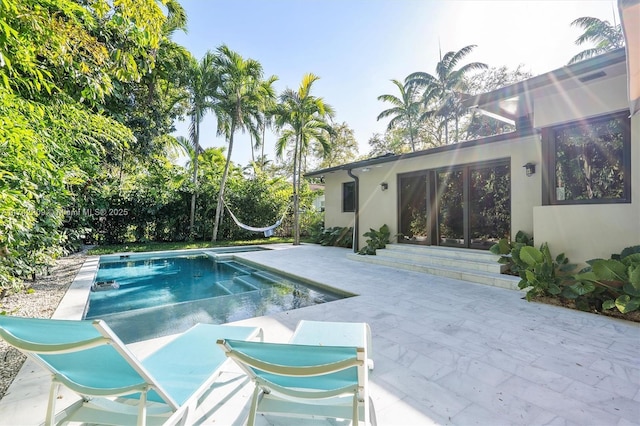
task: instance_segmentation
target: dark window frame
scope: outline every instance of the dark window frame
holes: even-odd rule
[[[574,205],[597,204],[612,204],[631,203],[631,137],[630,120],[628,111],[622,111],[573,121],[542,129],[542,144],[543,164],[542,187],[542,205]],[[555,187],[556,177],[556,135],[558,131],[581,124],[587,125],[609,121],[620,119],[623,125],[622,169],[623,173],[623,195],[619,198],[604,198],[582,199],[558,200]]]
[[[354,181],[347,182],[342,182],[342,213],[351,213],[355,212],[355,190],[356,190]]]
[[[494,167],[508,166],[510,175],[509,196],[513,201],[512,195],[514,191],[512,177],[513,174],[511,157],[501,157],[477,162],[458,164],[454,166],[440,167],[419,170],[397,174],[397,196],[396,200],[397,212],[397,230],[402,229],[401,213],[399,210],[402,204],[401,195],[401,179],[406,178],[424,176],[427,181],[427,210],[429,217],[429,226],[431,231],[429,237],[429,241],[436,242],[431,245],[448,246],[447,244],[441,244],[438,240],[438,221],[437,214],[439,207],[440,200],[438,196],[437,181],[436,175],[441,172],[452,171],[462,171],[463,175],[464,194],[463,206],[464,210],[463,215],[465,235],[465,245],[456,245],[453,247],[459,247],[477,249],[488,249],[489,247],[472,243],[470,238],[468,238],[469,224],[469,210],[470,206],[469,197],[469,182],[468,175],[474,171]],[[510,202],[509,209],[510,218],[509,227],[510,232],[513,233],[513,210]],[[401,238],[398,238],[398,242],[409,243]]]

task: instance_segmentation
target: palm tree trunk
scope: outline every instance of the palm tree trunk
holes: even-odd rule
[[[449,143],[448,125],[448,121],[445,117],[445,144],[448,145]]]
[[[455,142],[458,143],[459,141],[459,117],[456,111],[455,118],[455,131],[456,133],[455,138]]]
[[[301,142],[300,147],[300,152],[298,158],[297,186],[296,195],[297,193],[298,204],[296,212],[297,217],[294,241],[295,241],[298,246],[300,243],[300,197],[299,195],[301,191],[301,186],[302,166],[304,160],[306,170],[306,156],[303,156],[302,147],[303,149],[303,145]]]
[[[194,223],[195,225],[195,212],[197,193],[197,176],[198,170],[197,159],[194,165],[194,174],[193,179],[194,187],[193,189],[194,191],[191,198],[190,219],[189,234],[189,239],[192,239],[195,234]]]
[[[190,218],[189,235],[189,240],[195,236],[195,231],[194,227],[195,223],[195,213],[197,193],[197,188],[198,166],[199,144],[199,123],[195,123],[195,131],[194,146],[195,152],[194,157],[192,160],[194,169],[193,174],[192,183],[193,181],[193,192],[191,200]]]
[[[294,224],[294,245],[300,245],[299,238],[298,224],[299,222],[299,202],[298,195],[297,174],[298,152],[300,143],[301,135],[296,135],[296,140],[294,149],[293,170],[293,192]]]
[[[410,140],[412,148],[412,152],[415,152],[416,148],[415,150],[414,131],[412,121],[409,117],[408,123],[409,123]]]
[[[223,208],[223,200],[224,192],[230,164],[233,145],[233,139],[235,128],[235,120],[233,120],[231,124],[231,128],[229,142],[229,146],[228,153],[224,170],[221,182],[216,208],[215,218],[214,223],[214,227],[211,241],[213,242],[217,241],[217,237],[219,226],[220,219]]]
[[[251,154],[252,164],[255,169],[255,157],[253,139],[253,135],[250,130],[249,132],[250,136]]]
[[[264,151],[265,139],[266,125],[263,125],[262,128],[262,136],[261,155],[261,160],[263,164],[264,162]]]

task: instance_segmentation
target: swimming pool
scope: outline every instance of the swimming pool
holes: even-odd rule
[[[351,295],[294,279],[238,261],[231,253],[209,251],[171,254],[138,254],[101,257],[99,267],[89,299],[84,319],[104,319],[125,343],[129,343],[181,332],[198,323],[220,324],[295,309],[345,298]]]

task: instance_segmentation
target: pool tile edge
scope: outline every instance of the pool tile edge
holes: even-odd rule
[[[78,272],[74,280],[55,311],[52,318],[57,319],[77,320],[82,319],[86,308],[90,290],[99,266],[100,256],[88,256]]]

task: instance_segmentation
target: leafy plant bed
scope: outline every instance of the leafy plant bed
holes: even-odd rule
[[[569,263],[569,259],[562,253],[554,258],[551,254],[547,243],[542,244],[539,250],[532,246],[532,241],[524,232],[518,232],[516,239],[513,243],[507,239],[502,239],[490,249],[492,253],[500,255],[499,263],[507,265],[511,273],[517,272],[521,279],[518,284],[519,288],[527,291],[525,299],[529,301],[533,300],[590,312],[600,313],[604,315],[640,322],[640,245],[625,248],[619,254],[615,253],[608,259],[592,259],[586,261],[587,266],[575,273],[576,265]]]
[[[615,309],[603,311],[599,311],[595,309],[592,309],[588,311],[583,311],[594,314],[607,316],[625,320],[640,323],[640,311],[635,311],[624,314]],[[535,302],[564,307],[569,309],[580,310],[578,309],[574,300],[545,296],[538,296],[531,299],[530,301]]]

